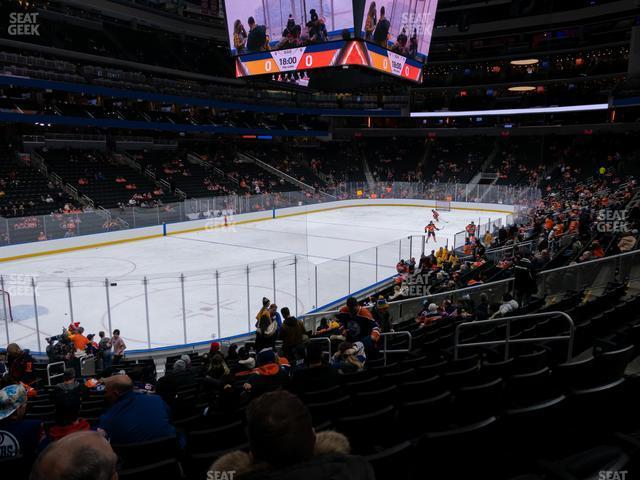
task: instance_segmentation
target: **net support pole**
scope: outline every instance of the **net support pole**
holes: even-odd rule
[[[217,325],[218,331],[217,329],[218,338],[222,338],[221,335],[221,326],[220,305],[219,282],[219,273],[216,269],[215,275],[216,297],[217,320]]]
[[[273,292],[273,303],[277,304],[276,295],[276,266],[275,259],[272,263],[272,272]]]
[[[149,313],[148,290],[148,280],[146,276],[143,279],[144,296],[145,302],[145,316],[146,322],[147,344],[147,349],[151,349],[150,321]]]
[[[7,301],[5,293],[5,288],[4,277],[0,274],[0,292],[2,295],[2,300],[3,314],[5,322],[5,329],[7,344],[8,346],[11,342],[10,341],[9,329],[8,325],[9,319]]]
[[[250,270],[248,265],[247,264],[246,271],[246,275],[247,297],[247,314],[248,328],[247,332],[251,332],[251,317],[250,288]]]
[[[294,256],[294,292],[295,306],[296,318],[298,315],[298,263],[297,256]]]
[[[71,322],[72,323],[74,322],[73,305],[71,287],[72,287],[70,278],[68,278],[67,281],[68,298],[69,306],[69,310]]]
[[[351,256],[348,256],[348,293],[350,296],[351,292]]]
[[[378,246],[376,246],[375,249],[375,278],[376,284],[378,281]]]
[[[39,320],[37,300],[36,286],[35,279],[31,276],[31,283],[33,299],[34,310],[34,314],[36,329],[37,343],[38,351],[42,353],[40,335]]]
[[[412,256],[413,238],[413,236],[410,236],[409,239],[409,260]]]
[[[317,308],[318,306],[318,270],[317,265],[314,266],[315,284],[315,307],[313,308]]]
[[[187,342],[187,331],[186,314],[185,291],[185,278],[183,273],[180,277],[181,289],[182,310],[183,328],[183,334],[184,344],[188,343]]]
[[[111,334],[112,330],[112,329],[111,306],[110,306],[109,279],[105,277],[105,289],[106,301],[107,311],[108,327],[108,331],[109,335]]]

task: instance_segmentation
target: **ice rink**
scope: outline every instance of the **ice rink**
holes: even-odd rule
[[[410,235],[424,235],[424,227],[432,217],[430,207],[364,206],[325,211],[189,233],[15,261],[0,264],[5,286],[11,297],[13,321],[8,326],[10,340],[37,351],[36,306],[42,351],[46,345],[44,338],[58,333],[73,320],[82,324],[88,334],[119,327],[130,350],[203,341],[245,333],[252,329],[263,295],[299,315],[341,298],[393,275],[398,258],[419,257],[422,250],[421,238],[408,239]],[[496,212],[455,210],[441,213],[437,243],[427,245],[428,251],[446,245],[471,220],[484,222],[507,216]],[[34,302],[32,278],[36,286]]]

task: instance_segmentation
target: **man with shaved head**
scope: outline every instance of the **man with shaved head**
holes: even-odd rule
[[[119,477],[116,471],[116,465],[117,457],[110,445],[101,433],[87,431],[74,433],[67,436],[53,443],[42,452],[36,461],[31,471],[30,480],[115,480]]]
[[[163,438],[176,436],[175,428],[170,423],[170,409],[159,395],[147,394],[134,391],[132,379],[126,375],[116,375],[105,379],[105,399],[111,406],[107,412],[100,417],[99,428],[105,431],[112,444],[120,445],[158,440]]]

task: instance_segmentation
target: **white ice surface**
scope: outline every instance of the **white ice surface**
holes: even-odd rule
[[[74,321],[80,321],[88,333],[109,329],[105,277],[113,285],[108,288],[111,311],[111,327],[120,329],[129,349],[185,344],[185,330],[180,273],[184,273],[184,311],[187,343],[203,341],[245,333],[252,328],[263,296],[275,300],[279,307],[288,306],[294,314],[301,314],[357,291],[392,275],[399,257],[406,258],[421,255],[421,240],[408,241],[409,235],[422,235],[431,215],[430,208],[385,206],[340,209],[141,241],[15,261],[0,265],[11,299],[14,322],[9,324],[10,340],[37,351],[36,322],[31,277],[35,278],[41,348],[45,347],[44,337],[57,334],[70,323],[71,315],[67,277],[71,280],[71,301]],[[455,210],[441,213],[437,243],[428,245],[428,250],[453,243],[453,236],[472,220],[485,222],[503,216],[496,213]],[[150,342],[147,337],[144,276],[148,279],[147,290]],[[249,300],[247,300],[247,264],[249,268]],[[215,271],[219,273],[217,295]],[[297,304],[295,298],[297,269]],[[275,260],[275,292],[273,269]]]

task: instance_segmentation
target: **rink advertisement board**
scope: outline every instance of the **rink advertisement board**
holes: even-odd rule
[[[237,78],[258,75],[269,75],[322,68],[349,66],[357,66],[369,68],[395,76],[416,82],[422,82],[422,63],[369,43],[352,41],[339,41],[288,49],[256,53],[236,58],[236,74]]]

